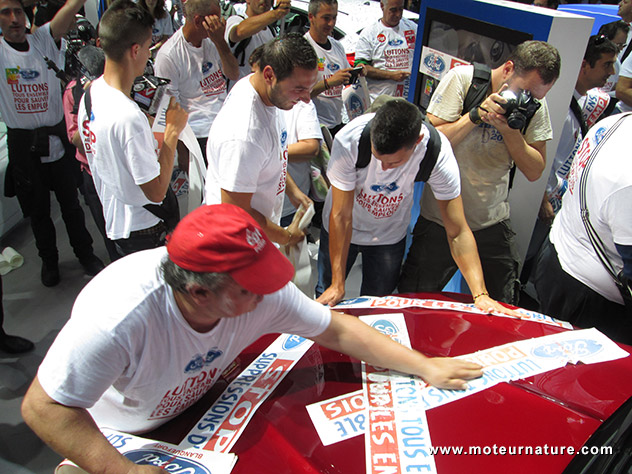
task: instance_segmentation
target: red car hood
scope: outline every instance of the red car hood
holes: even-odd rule
[[[435,460],[438,473],[561,473],[573,457],[565,451],[569,445],[577,451],[603,422],[632,395],[632,357],[588,365],[571,365],[516,382],[502,383],[470,396],[426,411],[433,447],[450,446],[465,449],[473,445],[493,454],[436,454]],[[232,451],[240,456],[233,473],[366,473],[363,435],[327,447],[323,446],[306,410],[306,405],[358,390],[361,386],[361,365],[344,355],[314,345],[291,371],[256,413]],[[396,312],[404,313],[413,348],[431,356],[457,356],[515,341],[548,335],[566,330],[553,326],[507,318],[443,310],[431,310],[418,308],[387,310],[381,309],[348,309],[344,312],[356,315]],[[180,441],[227,385],[223,381],[183,415],[148,436],[176,443]],[[238,374],[274,340],[274,334],[262,338],[242,353],[228,381]],[[470,302],[472,297],[453,294],[419,294],[408,296]],[[543,454],[526,454],[525,446]],[[518,454],[522,448],[523,455],[512,455],[510,447]],[[630,353],[632,347],[620,346]]]

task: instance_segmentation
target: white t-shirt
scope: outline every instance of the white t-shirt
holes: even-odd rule
[[[162,18],[156,19],[152,27],[152,46],[158,43],[164,35],[171,36],[174,32],[172,20],[170,14],[166,10],[166,16]]]
[[[608,258],[619,272],[623,268],[623,262],[615,247],[614,243],[628,246],[632,245],[632,166],[629,157],[629,138],[632,134],[632,116],[627,116],[612,135],[604,139],[604,134],[623,116],[615,115],[598,122],[588,133],[575,156],[568,179],[568,190],[564,195],[562,208],[554,221],[550,236],[558,255],[561,266],[568,273],[609,300],[623,304],[621,296],[614,282],[599,260],[593,247],[588,238],[581,218],[579,184],[588,160],[598,143],[605,140],[589,171],[586,184],[586,201],[591,223],[604,244]]]
[[[30,50],[24,52],[18,51],[9,45],[4,38],[0,36],[0,62],[4,71],[5,80],[0,81],[0,109],[2,119],[9,128],[34,129],[45,126],[54,126],[63,119],[63,111],[60,83],[54,72],[47,67],[44,56],[54,61],[59,68],[63,70],[63,62],[60,58],[60,52],[51,35],[48,22],[31,34],[26,35]],[[65,150],[59,137],[49,136],[49,157],[41,157],[42,162],[56,161],[64,155]]]
[[[549,200],[556,214],[561,207],[561,200],[567,188],[567,180],[569,171],[575,155],[582,141],[581,128],[580,124],[570,108],[565,119],[557,150],[552,165],[547,184],[546,191],[549,196]],[[605,93],[596,88],[588,91],[586,95],[580,96],[578,92],[574,90],[574,97],[577,101],[587,126],[591,127],[601,115],[609,103],[609,96]]]
[[[184,38],[182,27],[162,46],[158,53],[155,62],[155,71],[157,76],[170,79],[169,91],[189,114],[188,121],[196,137],[208,137],[211,124],[219,111],[226,97],[226,80],[223,73],[220,55],[210,39],[205,38],[199,48],[195,47]]]
[[[43,57],[47,57],[54,61],[58,67],[63,68],[62,64],[58,61],[60,53],[51,35],[49,24],[45,24],[33,33],[26,35],[29,46],[29,51],[23,52],[16,50],[7,43],[3,36],[0,40],[0,58],[5,78],[0,83],[0,108],[3,120],[8,127],[12,128],[33,129],[45,126],[54,126],[63,119],[63,112],[60,83],[53,71],[48,69]]]
[[[288,146],[301,140],[312,139],[322,140],[323,139],[314,102],[311,101],[307,104],[300,101],[290,110],[281,112],[285,116],[288,132]],[[288,161],[288,172],[299,188],[303,193],[308,194],[310,189],[311,181],[311,166],[310,161],[294,162]],[[297,210],[291,203],[286,195],[284,201],[282,217],[292,214]]]
[[[349,64],[342,44],[333,38],[329,37],[328,39],[331,45],[329,50],[324,49],[313,39],[308,31],[304,36],[310,43],[313,47],[318,58],[318,71],[317,82],[330,77],[339,70],[348,68]],[[331,88],[323,92],[313,99],[318,113],[318,117],[321,122],[329,128],[331,128],[342,123],[342,94],[343,86],[339,85]]]
[[[155,226],[160,220],[142,206],[151,203],[139,186],[156,178],[161,173],[156,152],[156,143],[146,116],[128,96],[109,86],[102,76],[91,84],[90,95],[92,102],[92,120],[88,121],[85,106],[85,100],[81,100],[78,115],[79,129],[96,189],[103,206],[107,237],[113,240],[129,237],[130,232]]]
[[[393,71],[406,71],[411,72],[412,68],[417,30],[417,24],[408,19],[402,18],[396,27],[385,26],[380,19],[364,29],[358,38],[355,55],[356,59],[363,59],[369,61],[373,67]],[[373,100],[378,96],[384,94],[399,97],[408,97],[409,79],[399,82],[388,80],[378,80],[367,78],[371,99]]]
[[[509,218],[510,214],[510,207],[507,200],[510,171],[513,165],[513,161],[501,134],[495,127],[482,123],[469,132],[453,149],[461,172],[462,194],[465,214],[468,224],[473,231],[487,228]],[[465,98],[473,77],[473,66],[457,66],[449,71],[432,95],[428,109],[428,113],[448,122],[454,122],[461,117]],[[553,136],[546,99],[542,99],[540,107],[531,120],[524,136],[527,144],[550,140]],[[442,225],[441,216],[437,205],[426,189],[422,196],[421,215],[425,218]]]
[[[264,29],[252,36],[250,41],[244,50],[245,54],[238,57],[240,73],[240,78],[243,78],[251,73],[251,68],[248,61],[251,54],[257,47],[266,43],[274,38],[273,34],[267,26]],[[236,47],[239,43],[234,43],[229,39],[230,31],[247,17],[244,13],[244,16],[235,15],[231,16],[226,20],[225,39],[234,54]]]
[[[236,83],[226,99],[211,128],[207,145],[208,166],[205,185],[205,204],[221,203],[221,189],[232,192],[252,193],[251,206],[275,223],[279,223],[285,191],[287,168],[287,130],[283,114],[276,106],[266,106],[250,82],[250,75]]]
[[[88,409],[98,425],[131,433],[147,432],[176,416],[194,403],[210,389],[224,370],[241,351],[264,334],[278,332],[314,337],[320,334],[328,327],[331,316],[329,309],[307,298],[291,282],[276,293],[265,296],[254,311],[232,318],[224,318],[211,330],[205,333],[197,332],[186,322],[175,301],[173,291],[163,280],[159,270],[160,263],[167,254],[165,247],[135,253],[110,265],[90,282],[79,295],[74,305],[71,317],[54,342],[38,371],[38,378],[43,388],[51,398],[64,405]]]
[[[619,73],[619,77],[624,77],[632,79],[632,54],[629,54],[623,62]],[[632,111],[632,106],[626,104],[622,101],[619,101],[618,106],[621,111],[626,112]]]
[[[430,134],[426,126],[422,126],[423,139],[409,160],[402,166],[384,171],[380,162],[372,155],[368,167],[357,169],[358,145],[364,127],[375,114],[365,114],[355,119],[336,134],[328,167],[327,175],[332,185],[343,191],[355,191],[353,210],[353,227],[351,243],[359,245],[387,245],[397,243],[405,236],[407,227],[410,221],[413,202],[414,180],[426,151]],[[427,183],[437,200],[452,200],[460,195],[460,180],[458,166],[447,138],[440,132],[441,140],[441,150]],[[323,222],[325,229],[329,232],[329,218],[332,206],[332,192],[330,188],[326,199],[323,211]]]

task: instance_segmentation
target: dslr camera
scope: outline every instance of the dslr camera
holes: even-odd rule
[[[509,128],[521,130],[525,128],[527,122],[534,114],[540,108],[541,104],[537,99],[533,98],[529,91],[521,90],[517,92],[509,90],[504,90],[500,94],[507,102],[503,104],[499,104],[505,109],[505,115]]]

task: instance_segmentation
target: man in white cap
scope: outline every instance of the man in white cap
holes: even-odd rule
[[[441,388],[464,389],[467,380],[482,375],[479,365],[450,358],[428,358],[399,344],[353,317],[332,311],[305,296],[291,282],[293,268],[250,215],[236,205],[220,204],[200,207],[182,220],[169,239],[166,247],[138,252],[111,264],[85,287],[76,300],[71,318],[54,342],[25,398],[21,412],[27,424],[54,449],[89,472],[101,471],[105,465],[109,474],[136,472],[163,472],[154,467],[136,466],[116,451],[99,431],[99,426],[135,433],[148,431],[178,415],[210,389],[225,368],[246,347],[266,333],[290,333],[309,338],[324,346],[376,365],[414,374]]]

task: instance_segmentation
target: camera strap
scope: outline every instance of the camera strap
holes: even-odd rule
[[[570,104],[570,108],[573,114],[579,123],[581,131],[582,137],[586,137],[588,131],[588,127],[586,122],[584,118],[580,107],[577,101],[573,95]]]
[[[623,299],[628,315],[632,316],[632,289],[622,272],[618,272],[608,257],[606,252],[605,245],[590,222],[590,215],[587,205],[587,181],[590,169],[603,145],[612,135],[621,124],[625,118],[629,118],[632,114],[628,113],[621,116],[610,129],[606,132],[590,155],[582,172],[579,184],[579,193],[581,218],[589,240],[594,249],[596,254],[604,268],[612,278],[620,293]]]

